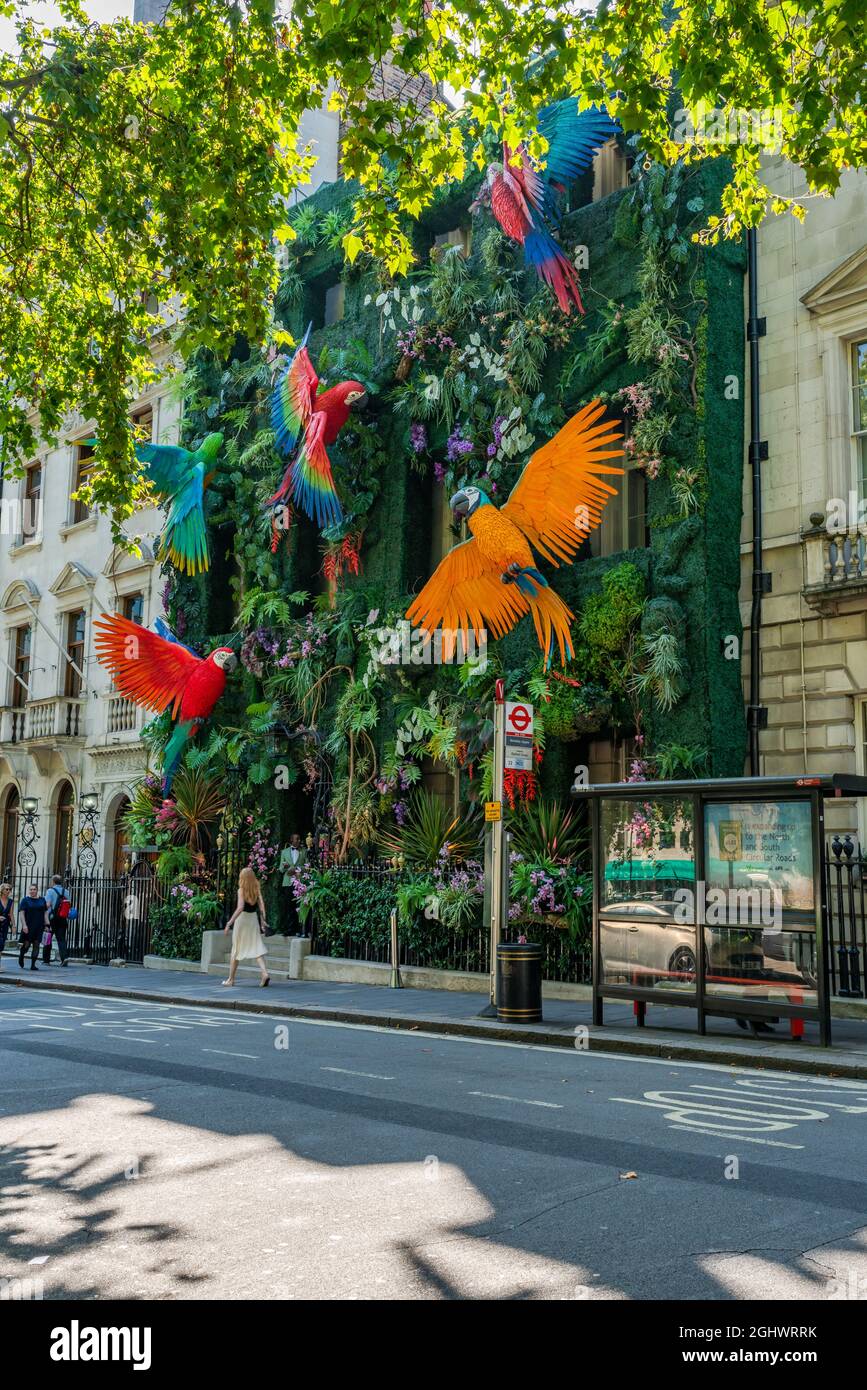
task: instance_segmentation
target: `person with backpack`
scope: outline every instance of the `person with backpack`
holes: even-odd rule
[[[49,915],[48,920],[49,938],[43,957],[45,964],[49,964],[52,938],[57,941],[61,966],[67,966],[68,958],[66,943],[66,933],[71,907],[70,900],[63,887],[62,876],[54,874],[46,896]]]

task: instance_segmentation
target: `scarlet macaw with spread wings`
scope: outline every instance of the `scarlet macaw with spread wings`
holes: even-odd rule
[[[224,691],[227,677],[237,666],[237,658],[230,648],[217,648],[204,659],[178,641],[162,623],[160,635],[118,614],[109,614],[95,621],[95,644],[99,661],[110,672],[118,691],[137,704],[159,713],[169,708],[176,723],[163,753],[163,792],[167,797],[187,743],[210,715]]]
[[[278,489],[268,502],[272,505],[294,501],[323,529],[339,524],[344,519],[335,486],[326,445],[333,444],[349,417],[351,405],[367,396],[363,384],[355,380],[343,382],[317,395],[319,380],[313,367],[306,346],[310,331],[309,326],[304,338],[285,371],[274,385],[271,396],[272,422],[279,450],[288,457],[295,455],[285,472]]]
[[[476,487],[465,487],[450,499],[454,515],[466,519],[473,538],[456,546],[445,557],[409,609],[406,618],[430,633],[442,625],[444,654],[449,658],[460,636],[466,646],[470,629],[479,638],[484,627],[496,638],[506,635],[527,612],[532,614],[538,640],[550,663],[556,640],[563,665],[574,656],[569,625],[574,616],[537,567],[534,551],[554,565],[572,561],[586,535],[599,524],[603,508],[615,491],[600,475],[621,474],[622,468],[603,465],[602,460],[620,456],[622,450],[611,445],[622,436],[609,422],[598,423],[606,407],[596,400],[578,412],[552,439],[533,454],[505,505],[500,510]]]

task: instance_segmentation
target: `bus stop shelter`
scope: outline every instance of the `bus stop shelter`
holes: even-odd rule
[[[572,788],[575,800],[589,800],[593,861],[593,1021],[603,1024],[603,1000],[633,1000],[638,1024],[643,1025],[647,1003],[681,1005],[697,1010],[698,1032],[704,1035],[708,1016],[732,1017],[747,1022],[788,1019],[792,1038],[801,1038],[805,1020],[818,1023],[820,1045],[831,1045],[829,893],[824,834],[825,802],[830,798],[867,796],[867,778],[837,774],[825,776],[777,777],[606,784]]]

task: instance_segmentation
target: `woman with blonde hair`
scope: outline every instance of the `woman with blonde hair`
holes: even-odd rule
[[[264,960],[266,949],[263,938],[266,930],[265,909],[259,882],[253,870],[248,866],[240,871],[236,910],[223,928],[226,933],[234,927],[229,974],[223,985],[233,986],[239,960],[255,960],[259,967],[261,976],[260,987],[266,987],[270,982],[270,977],[265,967]]]

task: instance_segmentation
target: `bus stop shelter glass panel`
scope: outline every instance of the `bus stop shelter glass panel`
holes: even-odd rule
[[[705,886],[703,908],[706,961],[706,996],[758,1002],[817,1003],[816,916],[811,807],[808,800],[770,800],[758,802],[706,803],[704,810],[705,856]]]
[[[602,984],[694,992],[696,977],[696,950],[694,904],[695,879],[692,802],[675,797],[661,797],[650,800],[626,797],[602,800],[600,810],[602,869],[599,908],[599,945]]]

